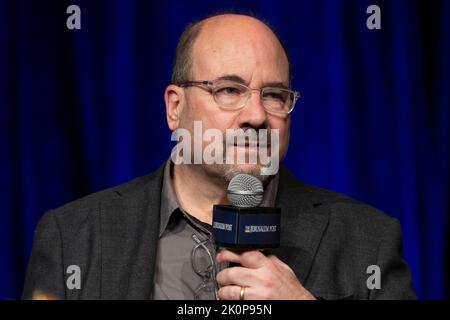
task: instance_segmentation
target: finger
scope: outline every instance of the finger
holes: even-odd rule
[[[266,257],[259,251],[255,250],[242,252],[240,253],[228,250],[224,250],[217,255],[217,262],[231,262],[239,264],[245,267],[254,269],[262,267],[267,261],[267,257]]]
[[[240,291],[241,287],[239,286],[233,285],[229,285],[227,286],[221,287],[218,292],[218,296],[220,300],[240,300]]]
[[[277,267],[288,271],[294,273],[292,269],[285,263],[277,257],[274,255],[269,255],[268,257]]]
[[[220,300],[241,300],[241,286],[231,285],[227,286],[226,286],[219,289],[218,294]],[[244,295],[242,300],[251,300],[252,298],[252,290],[254,290],[250,287],[244,287]]]
[[[267,256],[267,257],[274,262],[281,265],[286,265],[285,263],[276,256],[272,254],[270,255]]]
[[[216,259],[217,261],[221,263],[224,262],[230,262],[239,263],[241,259],[239,253],[229,250],[225,249],[223,250],[217,254]]]
[[[254,270],[243,267],[230,267],[232,268],[227,268],[223,270],[217,274],[216,279],[217,283],[221,286],[235,285],[244,286],[252,286],[258,283],[257,279],[255,278],[255,274]]]

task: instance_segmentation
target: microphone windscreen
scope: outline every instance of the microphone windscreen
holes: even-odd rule
[[[234,177],[231,180],[228,187],[227,194],[228,199],[231,205],[238,207],[246,208],[259,206],[263,199],[264,192],[262,182],[254,176],[246,174],[239,174]]]

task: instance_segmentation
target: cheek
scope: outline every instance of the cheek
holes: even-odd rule
[[[218,110],[208,118],[208,128],[214,128],[218,129],[222,132],[225,133],[226,129],[233,129],[236,127],[234,124],[236,116],[234,115],[230,112],[222,111],[220,109],[216,109]]]
[[[202,107],[200,102],[194,97],[190,94],[186,94],[186,97],[185,104],[182,111],[180,115],[180,126],[181,128],[192,129],[194,124],[193,122],[197,120],[204,120],[201,118],[202,114],[201,111]]]
[[[224,131],[227,128],[231,127],[232,120],[231,113],[222,112],[219,108],[215,106],[208,96],[204,96],[191,94],[186,96],[186,105],[180,118],[180,122],[183,127],[191,127],[194,120],[195,121],[201,121],[202,123],[203,129],[214,128],[219,129]]]
[[[290,128],[290,118],[283,119],[283,118],[274,117],[270,117],[269,120],[269,127],[272,129],[279,129],[280,147],[283,147],[288,144],[289,140]]]

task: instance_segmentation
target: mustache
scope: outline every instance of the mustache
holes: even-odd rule
[[[271,130],[266,129],[262,132],[253,128],[248,128],[244,129],[236,129],[230,139],[225,132],[224,137],[224,146],[254,147],[271,147]]]

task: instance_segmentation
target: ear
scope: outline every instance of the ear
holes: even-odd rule
[[[185,103],[184,98],[184,92],[182,88],[178,86],[171,84],[166,88],[164,96],[166,108],[166,115],[168,126],[172,131],[176,130],[179,126],[180,116]]]

